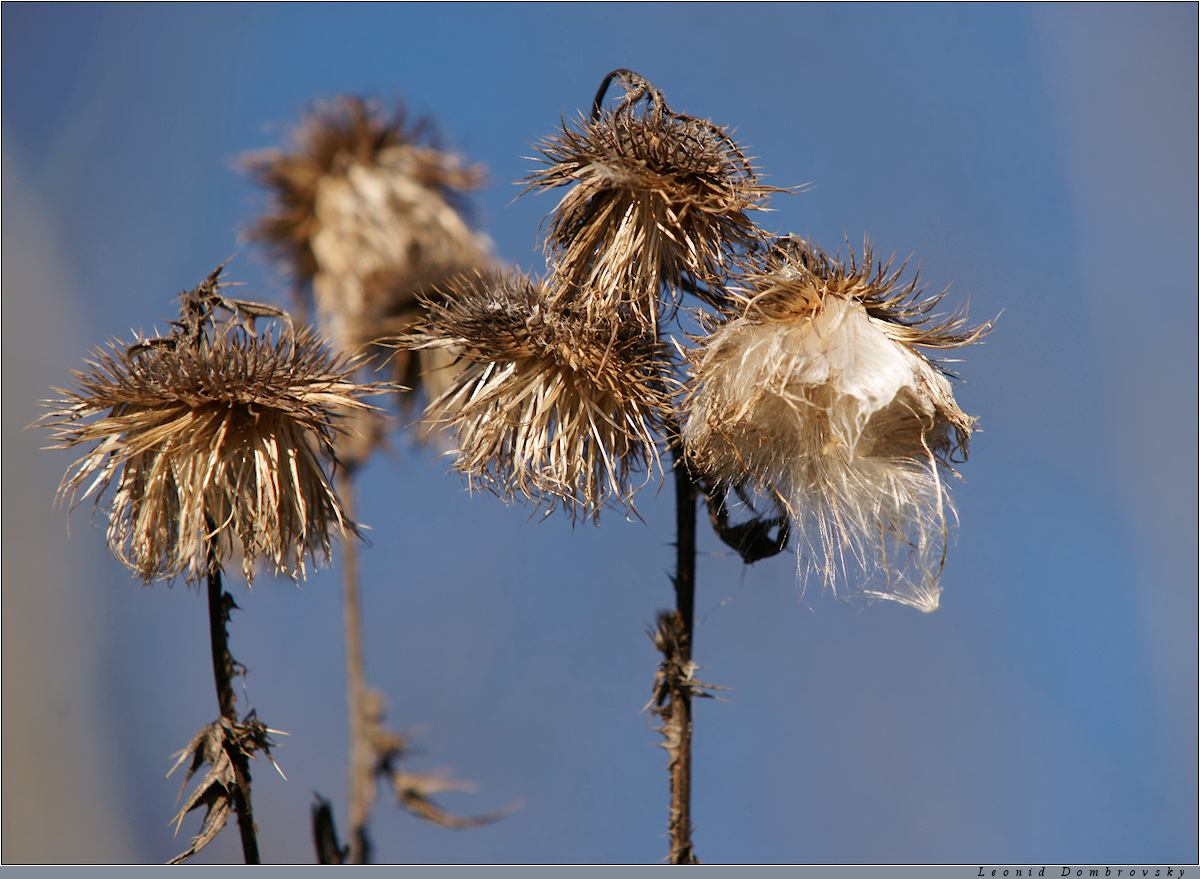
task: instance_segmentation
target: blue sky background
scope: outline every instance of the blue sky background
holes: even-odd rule
[[[94,345],[174,316],[172,299],[237,250],[228,272],[247,297],[287,302],[282,276],[239,237],[263,202],[233,165],[242,152],[273,145],[309,101],[347,91],[393,100],[437,117],[444,141],[490,169],[476,212],[501,258],[540,272],[537,229],[554,196],[515,198],[534,143],[588,103],[607,71],[629,66],[662,88],[673,108],[732,126],[771,184],[813,188],[774,199],[766,226],[835,244],[869,235],[881,254],[913,255],[924,280],[982,320],[1004,313],[985,345],[963,351],[957,400],[982,426],[955,492],[961,520],[937,614],[878,604],[857,615],[815,590],[802,599],[787,555],[744,569],[702,525],[696,653],[706,681],[729,687],[728,702],[697,705],[694,811],[696,851],[705,862],[1196,863],[1197,853],[1197,18],[1196,5],[305,5],[104,6],[3,4],[3,861],[163,861],[184,848],[198,816],[173,840],[168,824],[179,779],[163,780],[172,753],[215,716],[203,596],[181,587],[140,588],[105,552],[102,528],[51,510],[52,493],[73,455],[39,450],[45,434],[21,430]],[[373,529],[363,561],[368,678],[388,696],[393,726],[424,730],[412,768],[448,766],[479,789],[443,799],[461,813],[526,803],[497,825],[458,833],[426,825],[380,801],[371,830],[381,862],[656,862],[666,854],[666,758],[644,713],[657,659],[645,630],[671,601],[671,492],[639,494],[643,525],[613,513],[579,528],[466,492],[443,459],[401,441],[360,480],[359,517]],[[251,703],[271,726],[292,733],[275,753],[288,781],[260,763],[253,792],[266,861],[312,863],[307,814],[314,789],[334,801],[344,831],[346,727],[338,572],[333,568],[298,587],[264,577],[240,601],[230,632]],[[227,829],[199,860],[239,861],[236,833]]]

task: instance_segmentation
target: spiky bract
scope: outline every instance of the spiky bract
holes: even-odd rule
[[[357,363],[332,357],[309,331],[294,334],[286,327],[273,337],[252,335],[247,329],[226,324],[219,333],[206,324],[196,339],[180,334],[97,350],[86,371],[75,373],[76,385],[44,420],[53,427],[60,447],[95,445],[66,472],[59,498],[94,495],[98,507],[110,486],[108,541],[111,551],[145,581],[183,576],[194,582],[240,552],[245,576],[251,578],[258,560],[293,578],[304,578],[306,556],[329,556],[331,532],[353,531],[318,457],[332,451],[333,409],[369,409],[358,397],[373,390],[350,380]]]
[[[625,100],[613,111],[597,107],[591,120],[581,118],[574,128],[564,121],[560,132],[545,139],[539,147],[547,166],[525,178],[531,189],[570,186],[552,215],[545,245],[563,297],[584,301],[591,316],[620,311],[653,328],[657,323],[662,285],[677,291],[685,277],[706,284],[720,283],[738,260],[757,248],[762,236],[746,212],[764,207],[766,196],[775,189],[760,185],[753,167],[726,130],[709,121],[671,112],[657,90],[632,73]],[[633,105],[648,95],[648,107],[638,112]]]
[[[948,521],[955,515],[944,481],[957,452],[964,458],[974,421],[959,409],[946,376],[913,346],[948,348],[975,342],[989,327],[966,330],[964,312],[940,320],[929,313],[940,297],[922,298],[915,282],[904,286],[886,264],[875,268],[869,248],[862,259],[842,262],[794,239],[783,241],[766,269],[735,295],[735,309],[692,354],[693,385],[685,434],[689,455],[702,472],[733,484],[751,484],[784,502],[794,518],[802,566],[817,572],[839,597],[857,603],[885,597],[928,610],[937,608]]]
[[[655,339],[627,323],[584,319],[581,313],[553,300],[544,287],[519,273],[459,284],[443,302],[432,304],[425,331],[410,341],[417,348],[452,348],[460,351],[463,365],[446,392],[428,408],[427,417],[453,425],[458,447],[456,466],[475,485],[489,488],[507,499],[520,494],[553,509],[561,502],[572,515],[598,516],[600,507],[610,499],[630,506],[635,472],[659,464],[653,433],[668,402],[661,367],[664,352]]]

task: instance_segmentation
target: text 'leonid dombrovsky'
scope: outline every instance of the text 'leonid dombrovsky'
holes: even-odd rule
[[[1177,877],[1183,878],[1185,872],[1184,868],[1171,866],[1165,867],[1160,866],[1142,867],[1084,867],[1062,866],[1058,878],[1071,877]],[[988,870],[980,865],[978,877],[1045,877],[1047,868],[1042,865],[1035,874],[1033,867],[1017,868],[995,868]],[[1051,876],[1057,875],[1052,872]]]

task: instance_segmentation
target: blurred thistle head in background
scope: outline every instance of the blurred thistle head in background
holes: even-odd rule
[[[781,239],[762,271],[746,278],[744,288],[731,290],[731,306],[691,354],[691,386],[685,435],[690,458],[702,472],[730,485],[750,485],[783,505],[793,517],[802,567],[818,573],[839,597],[853,604],[886,597],[929,611],[937,608],[948,521],[955,515],[944,480],[965,456],[974,421],[959,409],[944,371],[917,348],[951,349],[977,341],[991,326],[967,328],[965,310],[946,316],[931,315],[942,296],[923,297],[916,281],[900,284],[900,271],[875,263],[869,247],[860,259],[839,260],[798,239]]]
[[[331,534],[356,533],[327,477],[319,458],[332,455],[333,409],[367,409],[360,397],[377,389],[352,382],[358,361],[331,355],[310,331],[295,332],[286,313],[268,306],[228,299],[220,294],[220,267],[196,288],[181,295],[181,316],[169,335],[96,350],[86,372],[75,372],[76,383],[40,422],[52,428],[60,449],[89,444],[93,448],[70,467],[58,491],[60,499],[92,496],[99,508],[110,486],[114,489],[106,505],[109,550],[146,582],[180,576],[195,582],[240,553],[243,572],[249,582],[259,561],[294,579],[306,576],[306,557],[329,556]],[[255,334],[256,317],[274,321],[274,334]]]
[[[311,287],[320,327],[337,349],[349,352],[404,331],[422,315],[424,299],[437,299],[441,285],[462,272],[486,271],[491,266],[490,241],[470,228],[465,218],[465,194],[485,183],[483,166],[468,166],[458,154],[435,147],[427,120],[409,126],[401,106],[388,118],[377,106],[357,96],[341,96],[313,107],[291,133],[288,149],[268,149],[247,156],[242,162],[252,178],[270,194],[270,208],[247,233],[289,270],[299,294]],[[440,350],[414,355],[407,350],[395,352],[390,359],[405,407],[412,402],[405,389],[423,388],[428,401],[440,395],[450,377],[453,355]],[[339,453],[349,463],[357,463],[371,451],[340,442]],[[382,425],[359,418],[359,433],[381,435]]]
[[[653,331],[657,324],[664,286],[673,295],[684,285],[720,283],[746,255],[759,249],[762,234],[746,212],[764,209],[767,195],[780,190],[761,185],[751,164],[727,131],[711,122],[671,111],[660,91],[632,71],[617,70],[606,78],[596,97],[590,118],[545,139],[539,147],[547,167],[527,176],[528,189],[570,186],[553,213],[545,243],[557,299],[584,302],[589,315],[627,315]],[[604,94],[614,78],[625,88],[625,96],[612,111],[601,106]]]
[[[581,310],[555,300],[544,286],[520,274],[464,279],[443,301],[431,303],[428,324],[408,342],[420,349],[451,349],[459,351],[463,365],[447,391],[431,405],[426,417],[452,424],[458,444],[456,466],[474,487],[486,487],[507,499],[518,493],[554,509],[561,502],[571,514],[597,517],[601,506],[610,499],[631,508],[635,472],[657,464],[656,430],[669,404],[661,369],[662,350],[656,340],[616,315],[586,320]]]

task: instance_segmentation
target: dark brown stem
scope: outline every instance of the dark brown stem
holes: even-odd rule
[[[237,727],[236,700],[233,685],[235,663],[229,649],[226,625],[229,620],[230,609],[234,606],[233,598],[223,591],[220,568],[215,563],[210,565],[207,581],[211,649],[215,684],[220,712],[233,729]],[[232,797],[237,816],[245,864],[261,864],[258,849],[250,795],[250,776],[248,759],[243,751],[229,742],[225,748],[234,768],[235,782]],[[211,554],[215,556],[215,548],[211,548]],[[214,528],[209,520],[210,532]]]
[[[364,864],[369,862],[370,845],[366,827],[374,791],[372,749],[367,739],[365,669],[363,654],[361,610],[358,590],[357,547],[354,541],[346,540],[342,548],[344,620],[346,648],[348,706],[350,734],[349,754],[348,805],[350,826],[348,864]],[[353,470],[345,469],[340,472],[339,491],[347,518],[353,518]]]
[[[677,561],[675,578],[676,608],[674,656],[666,655],[667,661],[683,673],[669,690],[670,709],[663,722],[671,756],[671,803],[669,825],[671,844],[669,860],[672,864],[698,864],[692,848],[690,819],[692,743],[692,688],[690,680],[694,621],[696,552],[696,504],[699,493],[698,482],[683,454],[681,440],[676,432],[671,441],[677,510]]]
[[[314,844],[318,865],[339,865],[344,863],[348,850],[339,844],[331,804],[319,794],[315,794],[316,801],[311,808],[311,819]]]
[[[207,575],[210,640],[215,686],[221,716],[236,721],[236,699],[233,687],[233,659],[228,646],[227,626],[232,598],[223,591],[220,569],[212,568]]]

